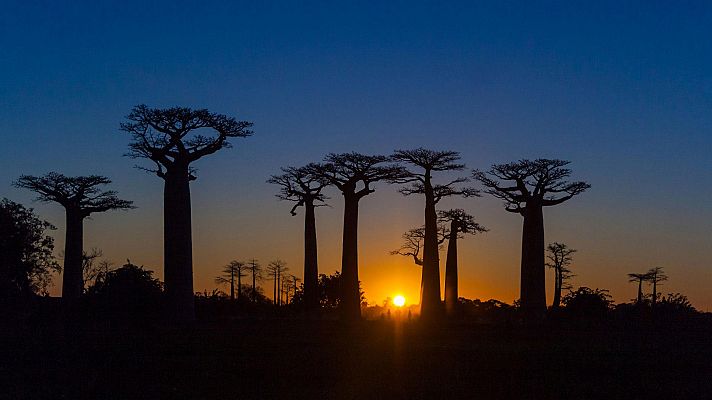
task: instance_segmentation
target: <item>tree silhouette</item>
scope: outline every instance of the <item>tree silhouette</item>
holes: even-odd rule
[[[32,210],[7,199],[1,199],[0,204],[0,310],[6,306],[10,307],[10,299],[25,300],[34,294],[45,295],[51,282],[51,274],[61,269],[53,258],[54,240],[51,236],[46,235],[46,231],[56,229],[49,223],[39,218]]]
[[[638,282],[638,290],[637,295],[636,304],[639,305],[643,304],[643,300],[644,296],[642,288],[643,281],[648,281],[650,277],[649,277],[648,273],[628,273],[629,282]]]
[[[284,261],[278,259],[270,262],[267,267],[267,271],[271,278],[274,282],[273,295],[273,300],[275,305],[281,305],[281,283],[282,277],[289,269]]]
[[[280,200],[290,201],[295,203],[290,212],[294,217],[297,208],[303,206],[305,211],[304,224],[304,305],[309,311],[319,307],[318,282],[318,266],[317,243],[315,216],[315,207],[322,205],[327,197],[321,191],[331,183],[324,177],[314,173],[315,169],[312,164],[301,168],[290,167],[282,169],[283,174],[272,176],[267,182],[281,186],[278,196]]]
[[[392,182],[405,176],[405,171],[402,167],[386,164],[390,158],[378,155],[373,156],[353,153],[329,154],[322,164],[312,164],[310,168],[312,173],[323,178],[340,190],[344,199],[343,239],[342,252],[342,269],[340,278],[342,293],[340,305],[342,318],[349,320],[358,320],[361,316],[358,271],[358,222],[359,200],[375,191],[372,186],[375,182],[382,181]]]
[[[548,252],[546,266],[553,269],[555,273],[554,297],[553,298],[552,309],[559,309],[561,304],[561,295],[562,289],[570,289],[571,287],[567,281],[575,276],[569,268],[573,260],[572,254],[578,251],[569,247],[563,243],[553,242],[546,247]]]
[[[113,265],[109,260],[98,260],[103,256],[103,252],[97,248],[93,248],[87,252],[83,252],[82,259],[82,275],[83,287],[84,293],[91,286],[95,284],[97,280],[101,279],[112,269]]]
[[[217,284],[230,284],[230,299],[234,301],[235,299],[235,278],[237,278],[237,301],[241,300],[242,288],[241,278],[246,276],[247,265],[243,262],[235,260],[231,260],[222,270],[222,274],[214,279]]]
[[[487,188],[486,192],[495,197],[504,200],[506,211],[520,214],[523,218],[520,295],[521,305],[528,320],[537,320],[544,316],[546,309],[545,278],[545,249],[543,207],[558,205],[585,191],[591,186],[584,182],[566,182],[572,171],[566,167],[570,162],[556,159],[537,159],[535,160],[521,160],[517,162],[493,165],[488,172],[473,171],[473,176]]]
[[[664,272],[663,267],[652,267],[647,273],[648,277],[648,281],[652,284],[652,297],[651,304],[654,309],[657,302],[657,286],[662,282],[668,280],[668,276]]]
[[[128,122],[121,123],[121,130],[131,135],[128,157],[150,159],[155,165],[155,169],[139,168],[152,172],[164,180],[164,269],[166,293],[171,311],[171,318],[175,321],[192,321],[195,317],[193,291],[192,258],[191,204],[189,183],[197,178],[191,164],[201,158],[214,153],[222,149],[231,147],[230,138],[250,136],[252,123],[213,113],[205,109],[194,109],[178,107],[162,109],[150,108],[145,105],[137,105],[126,118]],[[206,130],[216,131],[217,136],[207,136],[200,133]]]
[[[445,282],[445,304],[447,315],[453,315],[456,313],[459,296],[458,287],[458,269],[457,240],[467,234],[475,234],[487,232],[487,229],[475,222],[474,217],[468,214],[463,209],[450,209],[452,210],[438,212],[439,220],[444,223],[449,223],[448,238],[448,248],[446,261]]]
[[[38,194],[37,200],[44,202],[56,202],[64,207],[66,216],[66,235],[64,256],[62,295],[63,299],[72,302],[79,298],[83,292],[84,287],[82,266],[83,246],[83,220],[92,214],[113,210],[124,210],[133,208],[132,202],[118,198],[115,191],[100,189],[111,182],[108,178],[98,175],[70,177],[55,172],[51,172],[43,176],[36,176],[24,175],[14,182],[15,187],[28,189]]]
[[[426,319],[440,315],[442,311],[440,291],[440,282],[438,244],[438,232],[436,206],[439,201],[446,197],[455,196],[479,196],[478,191],[468,187],[460,187],[461,184],[468,182],[469,178],[461,177],[457,178],[445,184],[436,184],[432,181],[434,172],[459,171],[464,169],[466,165],[458,163],[460,156],[458,152],[450,151],[435,151],[422,148],[411,150],[396,150],[392,156],[394,160],[412,165],[417,168],[417,172],[410,171],[405,177],[398,181],[402,183],[410,183],[410,185],[400,189],[401,193],[406,196],[417,194],[425,195],[425,229],[423,245],[423,258],[421,312],[421,317]]]
[[[252,285],[250,293],[250,297],[252,302],[256,302],[257,297],[258,293],[256,285],[256,281],[262,279],[262,268],[257,259],[251,259],[248,264],[247,267],[252,277]]]
[[[411,229],[402,235],[403,242],[400,248],[389,253],[392,255],[400,255],[410,257],[412,257],[415,264],[422,267],[423,265],[423,261],[420,255],[421,253],[425,236],[425,228],[423,227]],[[438,244],[439,248],[444,241],[448,238],[449,232],[447,227],[445,224],[439,223],[438,228]],[[422,297],[423,286],[422,273],[421,274],[420,296]]]

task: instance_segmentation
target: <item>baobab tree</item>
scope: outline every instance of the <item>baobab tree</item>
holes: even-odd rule
[[[570,182],[566,180],[571,174],[571,170],[566,167],[570,162],[556,159],[536,159],[493,165],[488,172],[473,171],[473,176],[486,187],[486,193],[505,201],[505,211],[520,214],[523,218],[520,293],[521,306],[528,321],[540,320],[546,313],[545,274],[545,247],[543,207],[558,205],[591,188],[589,184],[580,181]]]
[[[37,200],[44,202],[55,202],[64,207],[66,218],[66,234],[64,256],[62,292],[62,298],[69,302],[73,302],[81,296],[84,287],[83,270],[83,221],[92,214],[114,210],[125,210],[133,208],[133,202],[118,198],[117,192],[110,190],[103,190],[102,187],[112,182],[107,177],[95,175],[70,177],[55,172],[51,172],[43,176],[22,175],[14,184],[18,188],[30,189],[38,194]]]
[[[421,317],[427,319],[441,315],[442,310],[440,290],[440,276],[438,246],[438,228],[436,206],[443,198],[454,196],[479,196],[478,190],[460,185],[469,181],[467,177],[458,177],[444,184],[433,183],[433,172],[458,171],[465,169],[465,164],[458,163],[460,156],[458,152],[450,151],[437,151],[420,148],[412,150],[396,150],[391,159],[414,166],[417,171],[409,171],[406,176],[397,181],[401,183],[409,183],[409,185],[400,189],[401,193],[406,196],[417,194],[422,194],[425,198],[423,257],[421,311]]]
[[[352,153],[330,154],[325,157],[324,163],[310,165],[310,172],[321,177],[337,188],[343,194],[344,202],[341,285],[342,297],[339,306],[342,318],[346,320],[356,320],[361,318],[358,270],[358,221],[359,203],[361,199],[375,191],[372,185],[377,182],[382,181],[392,182],[405,176],[405,170],[399,166],[388,164],[389,158],[381,155],[365,155],[353,152]]]
[[[648,281],[650,277],[648,273],[628,273],[629,282],[638,282],[638,287],[636,303],[638,305],[642,305],[644,296],[642,286],[644,281]]]
[[[190,164],[204,157],[225,148],[231,147],[230,138],[245,137],[250,136],[252,123],[223,115],[212,113],[205,109],[194,110],[189,108],[177,107],[163,109],[151,108],[144,105],[137,105],[126,118],[128,122],[120,123],[121,130],[131,135],[128,156],[134,158],[144,158],[153,162],[156,168],[138,168],[154,173],[164,181],[164,274],[166,294],[170,309],[170,316],[175,322],[190,321],[195,319],[193,292],[190,182],[196,179],[195,171]],[[214,131],[217,135],[205,135],[203,131]]]
[[[249,262],[247,267],[252,277],[252,285],[250,295],[251,293],[251,300],[256,303],[257,292],[256,281],[262,279],[262,268],[257,259],[251,259]]]
[[[657,286],[663,281],[668,280],[668,276],[664,273],[663,267],[652,267],[647,273],[648,277],[648,281],[652,284],[652,295],[651,306],[654,308],[657,302]]]
[[[304,305],[307,310],[313,310],[319,308],[317,239],[315,217],[315,207],[325,205],[326,196],[321,192],[324,188],[330,185],[329,181],[322,176],[314,173],[315,169],[313,165],[298,168],[292,167],[282,168],[282,175],[273,175],[267,182],[280,185],[280,192],[276,195],[279,199],[295,203],[290,212],[294,217],[298,207],[304,207],[304,292]]]
[[[421,255],[425,234],[425,227],[420,227],[418,228],[410,229],[402,235],[403,242],[400,248],[389,253],[392,255],[398,255],[412,257],[415,264],[422,267],[423,265],[423,261]],[[448,229],[445,224],[439,224],[438,244],[439,248],[443,242],[448,238]],[[420,296],[422,296],[423,283],[421,274]]]
[[[445,305],[447,315],[453,315],[456,313],[459,296],[458,285],[458,267],[457,240],[464,237],[465,234],[475,234],[487,232],[486,228],[475,221],[473,216],[460,209],[453,209],[446,211],[438,211],[439,220],[443,223],[449,223],[449,229],[447,234],[448,240],[448,246],[446,262],[445,279]]]
[[[275,305],[281,305],[281,284],[283,275],[290,269],[286,266],[286,262],[278,259],[273,261],[269,263],[267,267],[267,271],[274,283],[273,296],[273,300]]]
[[[234,301],[235,299],[235,286],[236,282],[235,279],[237,279],[237,300],[241,301],[242,287],[241,278],[246,276],[247,265],[243,262],[235,260],[231,260],[222,270],[222,274],[214,279],[217,284],[230,284],[230,299]]]
[[[570,289],[571,287],[567,281],[575,276],[569,268],[573,261],[573,255],[577,250],[570,248],[565,243],[553,242],[547,246],[547,259],[546,266],[554,270],[554,293],[552,305],[553,310],[559,309],[561,304],[561,295],[562,289]]]

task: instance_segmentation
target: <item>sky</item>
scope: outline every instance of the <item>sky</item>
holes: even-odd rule
[[[459,151],[468,168],[486,169],[492,164],[527,158],[560,158],[572,161],[573,178],[588,181],[593,188],[569,202],[545,210],[546,242],[560,241],[576,249],[573,285],[609,289],[616,301],[630,301],[637,292],[625,274],[662,266],[670,277],[661,290],[686,294],[698,309],[712,311],[712,89],[712,6],[709,2],[416,2],[207,2],[5,1],[0,23],[0,196],[31,206],[54,225],[57,251],[64,247],[64,215],[59,205],[33,202],[33,194],[10,186],[19,175],[55,171],[70,175],[100,174],[110,177],[122,197],[134,201],[138,209],[97,215],[85,223],[85,248],[98,247],[117,265],[128,259],[156,271],[162,277],[162,180],[132,167],[138,162],[125,157],[129,138],[117,128],[134,105],[199,107],[254,122],[254,136],[233,140],[234,146],[197,162],[198,178],[192,185],[195,290],[211,290],[221,267],[233,259],[285,260],[293,273],[301,277],[303,215],[289,216],[290,205],[274,198],[278,188],[264,182],[281,167],[319,161],[326,153],[356,151],[374,155],[416,147]],[[408,258],[388,255],[400,245],[400,233],[422,224],[424,199],[399,195],[396,187],[383,184],[361,202],[359,233],[360,276],[369,303],[381,303],[386,297],[403,294],[409,304],[418,302],[420,271]],[[460,292],[463,297],[512,301],[518,297],[522,217],[505,212],[499,199],[485,197],[442,201],[441,208],[463,207],[491,231],[460,242]],[[317,210],[320,273],[330,273],[340,268],[342,200],[332,189],[328,206]],[[548,275],[546,292],[551,299],[553,276]]]

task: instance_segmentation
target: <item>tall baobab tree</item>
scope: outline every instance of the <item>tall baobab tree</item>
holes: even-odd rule
[[[544,316],[546,309],[545,276],[545,247],[543,207],[558,205],[587,190],[591,186],[584,182],[570,182],[566,180],[571,174],[571,170],[566,167],[570,162],[556,159],[536,159],[493,165],[488,172],[474,171],[473,176],[485,186],[487,193],[504,201],[506,211],[520,214],[523,218],[520,294],[521,305],[527,320],[536,321]]]
[[[448,240],[448,246],[446,262],[445,279],[445,305],[447,315],[453,315],[456,313],[459,296],[458,285],[458,267],[457,240],[464,237],[465,234],[475,234],[487,232],[488,230],[476,222],[473,216],[460,209],[453,209],[446,211],[438,211],[439,220],[444,223],[449,223]]]
[[[112,183],[108,178],[98,175],[70,177],[55,172],[51,172],[43,176],[36,176],[24,175],[14,182],[15,187],[28,189],[38,194],[37,200],[44,202],[56,202],[64,207],[66,218],[66,235],[64,255],[62,297],[70,302],[79,298],[83,291],[84,282],[83,277],[83,221],[92,214],[114,210],[125,210],[133,208],[133,202],[117,198],[117,192],[110,190],[103,190],[101,187]]]
[[[237,282],[237,300],[240,301],[242,296],[242,289],[241,278],[246,276],[247,265],[243,262],[235,260],[231,260],[222,270],[222,274],[214,279],[217,284],[230,284],[230,299],[234,301],[236,297],[235,294],[235,287]]]
[[[554,270],[555,274],[554,279],[554,293],[552,305],[552,309],[559,309],[561,302],[561,293],[563,289],[569,289],[572,287],[566,282],[570,279],[575,276],[569,268],[573,261],[573,255],[577,250],[570,248],[565,243],[553,242],[547,246],[547,259],[546,266]]]
[[[436,206],[443,198],[453,196],[479,196],[478,191],[469,187],[460,187],[470,179],[464,177],[458,177],[444,184],[433,183],[433,172],[458,171],[465,169],[465,164],[458,163],[460,156],[458,152],[450,151],[435,151],[422,148],[411,150],[396,150],[392,156],[393,160],[412,165],[417,171],[411,171],[398,182],[411,184],[400,189],[401,193],[406,196],[417,194],[423,194],[425,199],[423,259],[421,307],[421,316],[426,319],[442,315],[442,305],[440,291],[440,277],[438,245],[438,230]]]
[[[405,176],[405,170],[401,167],[388,164],[389,158],[384,156],[376,155],[365,155],[353,152],[352,153],[330,154],[325,157],[324,164],[312,164],[310,168],[312,173],[325,179],[343,193],[344,203],[341,285],[342,297],[339,305],[342,317],[347,320],[355,320],[360,319],[361,311],[358,271],[358,223],[359,203],[361,199],[375,191],[372,185],[377,182],[382,181],[392,182]]]
[[[121,130],[131,135],[128,156],[135,158],[144,158],[150,160],[155,164],[155,168],[140,168],[156,174],[164,181],[164,274],[166,293],[170,309],[170,317],[176,321],[190,321],[195,319],[193,292],[191,212],[190,182],[196,179],[195,171],[190,165],[201,158],[214,153],[222,149],[231,147],[230,138],[250,136],[252,123],[223,115],[212,113],[205,109],[194,110],[189,108],[177,107],[163,109],[151,108],[144,105],[137,105],[126,118],[127,122],[121,123]],[[204,131],[214,131],[217,135],[205,135]]]
[[[262,279],[262,268],[257,259],[251,259],[249,262],[247,267],[250,272],[252,279],[252,283],[251,300],[255,303],[257,294],[256,281]]]
[[[663,281],[668,280],[668,276],[664,273],[663,267],[652,267],[647,273],[648,277],[648,281],[652,284],[652,295],[651,306],[654,308],[657,302],[657,286]]]
[[[648,273],[628,273],[629,282],[638,282],[638,287],[636,303],[638,305],[642,305],[644,296],[642,286],[644,281],[648,281],[650,277]]]
[[[267,271],[274,283],[273,296],[273,300],[275,305],[281,305],[281,285],[283,276],[289,269],[284,261],[278,259],[273,261],[269,263],[267,267]]]
[[[297,207],[304,207],[304,293],[304,303],[307,310],[313,310],[319,308],[317,239],[315,217],[315,208],[324,204],[326,197],[321,191],[331,184],[324,177],[314,173],[315,169],[313,165],[298,168],[292,167],[282,168],[282,174],[272,176],[267,182],[280,185],[280,192],[276,195],[279,199],[295,203],[290,212],[295,217]]]

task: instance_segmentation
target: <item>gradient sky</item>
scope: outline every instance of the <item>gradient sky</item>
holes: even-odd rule
[[[712,5],[708,2],[401,2],[149,2],[5,2],[0,17],[0,196],[27,204],[56,225],[57,249],[63,248],[63,211],[58,205],[31,203],[32,193],[10,187],[19,174],[42,174],[52,170],[71,175],[100,174],[111,177],[123,198],[134,200],[139,209],[98,215],[86,223],[86,248],[97,246],[117,265],[128,258],[162,273],[162,180],[132,168],[135,162],[123,156],[129,138],[117,128],[133,105],[201,107],[254,122],[254,137],[235,140],[234,147],[197,162],[199,179],[192,184],[193,196],[195,290],[211,289],[218,270],[231,259],[283,259],[301,276],[303,216],[290,217],[288,204],[278,202],[265,180],[282,166],[318,161],[328,152],[390,153],[395,148],[423,147],[460,150],[469,168],[487,168],[491,163],[538,157],[571,159],[575,177],[589,181],[593,189],[568,203],[545,211],[547,241],[562,241],[577,249],[573,284],[610,289],[617,302],[635,298],[636,285],[627,283],[626,273],[664,266],[670,278],[661,291],[685,293],[699,309],[712,311],[712,99]],[[402,198],[393,186],[379,185],[377,192],[361,201],[360,238],[360,272],[368,300],[373,304],[401,292],[410,303],[417,302],[420,271],[410,260],[387,254],[399,245],[401,232],[422,224],[422,198]],[[518,296],[521,217],[505,212],[497,199],[444,200],[441,208],[464,207],[492,231],[460,244],[461,296],[512,302]],[[332,208],[317,209],[320,272],[340,269],[341,197],[332,191]],[[553,278],[547,275],[550,298]]]

